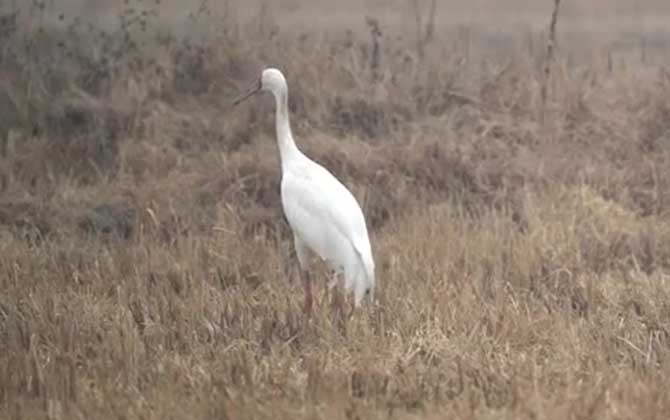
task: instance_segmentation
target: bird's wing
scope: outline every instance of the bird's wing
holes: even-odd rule
[[[344,266],[345,274],[345,288],[354,290],[355,306],[359,305],[366,291],[373,290],[375,283],[375,267],[364,217],[361,208],[352,193],[323,167],[311,161],[301,166],[295,165],[282,176],[282,202],[286,216],[293,229],[306,240],[309,246],[323,258]]]
[[[285,202],[284,206],[288,217],[290,212],[304,212],[310,215],[313,220],[317,220],[321,223],[328,223],[334,226],[340,234],[347,238],[364,260],[371,260],[371,251],[364,216],[359,204],[349,190],[326,169],[313,162],[308,162],[298,171],[287,172],[282,182],[282,195],[287,198],[291,196],[290,203]]]

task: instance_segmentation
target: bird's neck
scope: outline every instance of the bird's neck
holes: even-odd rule
[[[276,124],[277,138],[281,161],[283,166],[289,161],[299,156],[300,152],[297,147],[293,138],[290,126],[288,104],[288,93],[285,91],[275,93],[276,107]]]

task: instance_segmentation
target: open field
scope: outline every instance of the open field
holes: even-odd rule
[[[432,33],[427,0],[419,2],[420,24],[409,0],[352,2],[347,12],[329,9],[326,1],[250,2],[244,9],[231,2],[130,1],[126,4],[69,0],[44,2],[44,9],[21,2],[2,2],[0,22],[0,418],[24,419],[440,419],[670,419],[670,34],[665,27],[670,11],[667,1],[594,0],[586,7],[566,0],[558,22],[558,48],[542,103],[546,40],[552,1],[446,1],[439,4]],[[270,96],[260,96],[233,109],[228,101],[267,65],[279,67],[289,80],[292,127],[299,147],[338,176],[359,197],[368,221],[377,268],[376,305],[362,307],[351,320],[331,315],[323,293],[328,273],[316,263],[316,315],[310,324],[303,319],[291,237],[279,204],[279,166]]]

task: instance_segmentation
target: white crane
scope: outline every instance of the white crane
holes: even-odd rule
[[[290,127],[288,105],[288,87],[282,72],[273,68],[266,68],[249,90],[234,100],[235,106],[257,92],[268,91],[274,95],[276,106],[276,132],[282,171],[281,188],[281,197],[284,213],[293,233],[295,246],[305,293],[305,313],[311,314],[312,301],[311,282],[308,270],[310,250],[315,253],[334,271],[335,276],[327,288],[333,288],[343,276],[343,287],[354,292],[354,307],[358,307],[366,294],[373,300],[375,280],[375,267],[363,212],[354,196],[341,182],[326,169],[303,154],[295,144]]]

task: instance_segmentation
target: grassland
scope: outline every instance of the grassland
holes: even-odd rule
[[[665,2],[592,1],[590,9],[567,2],[558,22],[558,47],[548,81],[546,106],[542,106],[546,36],[551,8],[517,0],[484,16],[464,2],[451,14],[441,6],[431,38],[426,2],[419,3],[422,19],[417,25],[410,2],[368,2],[322,27],[313,19],[322,4],[310,8],[301,2],[239,10],[232,1],[200,8],[144,1],[108,9],[86,8],[72,0],[65,5],[21,6],[18,16],[5,3],[0,32],[0,419],[384,419],[388,418],[533,419],[664,419],[670,416],[670,77],[666,44],[670,36],[654,25],[581,25],[606,10],[613,23],[637,10],[639,22],[656,22],[668,11]],[[377,304],[362,308],[351,320],[332,316],[322,295],[328,273],[317,264],[316,312],[311,324],[304,321],[289,230],[280,210],[278,162],[270,97],[258,98],[233,109],[228,101],[267,64],[281,68],[289,80],[293,130],[300,148],[340,177],[361,201],[369,224],[377,266]]]

